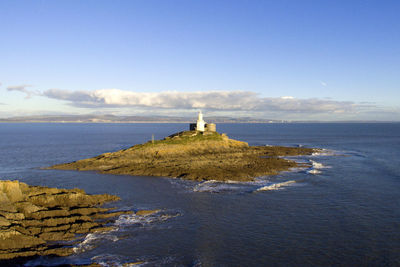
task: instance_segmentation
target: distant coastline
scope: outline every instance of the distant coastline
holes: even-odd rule
[[[192,121],[192,117],[154,116],[126,116],[104,115],[41,115],[39,116],[18,116],[6,118],[0,118],[0,123],[189,123]],[[282,120],[270,119],[262,119],[249,117],[235,118],[220,116],[206,117],[206,120],[213,123],[399,123],[400,121],[323,121]]]
[[[126,116],[104,115],[43,115],[41,116],[19,116],[7,118],[0,118],[0,122],[21,122],[44,123],[188,123],[192,122],[193,117],[153,116]],[[282,123],[289,122],[291,121],[263,119],[260,119],[248,117],[240,118],[235,118],[219,116],[207,117],[207,121],[215,123]]]

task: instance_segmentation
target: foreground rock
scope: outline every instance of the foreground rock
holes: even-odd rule
[[[296,162],[281,158],[281,156],[310,155],[315,149],[306,148],[271,146],[250,146],[245,142],[229,139],[226,135],[212,132],[185,131],[155,142],[150,142],[112,153],[106,153],[99,156],[70,163],[53,166],[49,169],[78,170],[94,170],[104,173],[130,175],[140,175],[153,176],[176,177],[193,180],[250,181],[257,177],[265,175],[271,175],[299,166]]]
[[[119,200],[118,197],[106,194],[98,195],[88,195],[83,190],[77,189],[61,189],[27,185],[27,184],[16,181],[0,181],[0,260],[39,255],[49,255],[66,256],[73,253],[73,247],[64,245],[59,241],[75,240],[78,234],[83,234],[98,231],[110,230],[110,227],[106,227],[107,219],[122,214],[131,212],[111,212],[110,209],[98,207],[106,202]]]

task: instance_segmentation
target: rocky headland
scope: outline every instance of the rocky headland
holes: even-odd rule
[[[250,146],[244,142],[231,139],[224,134],[220,134],[216,132],[184,131],[167,137],[162,140],[150,141],[146,143],[133,146],[127,149],[69,163],[56,165],[48,168],[50,169],[91,171],[98,171],[102,173],[142,176],[176,177],[185,179],[201,181],[207,180],[230,181],[251,181],[255,178],[266,175],[272,175],[300,166],[295,162],[281,157],[301,155],[311,155],[316,149],[297,147],[267,146]]]
[[[0,266],[6,260],[17,258],[45,255],[67,256],[73,253],[73,243],[84,234],[100,231],[107,231],[112,229],[109,223],[113,222],[114,218],[122,214],[132,213],[132,211],[115,211],[111,208],[104,208],[100,207],[103,203],[120,200],[117,196],[105,194],[97,195],[90,195],[79,189],[61,189],[36,186],[31,186],[18,181],[0,180]],[[152,211],[140,211],[147,214]]]

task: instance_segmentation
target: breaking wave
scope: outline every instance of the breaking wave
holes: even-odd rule
[[[83,241],[73,248],[74,253],[81,253],[92,249],[96,247],[101,243],[105,241],[111,242],[115,242],[119,240],[119,239],[116,235],[112,234],[110,234],[116,230],[111,230],[111,231],[104,233],[90,233],[87,235]]]
[[[176,212],[160,210],[152,213],[142,215],[132,214],[124,214],[119,216],[113,224],[113,229],[107,232],[90,233],[86,235],[82,242],[76,245],[73,249],[75,253],[81,253],[93,249],[105,241],[110,242],[115,242],[121,239],[120,231],[127,227],[137,226],[141,227],[150,226],[167,221],[168,219],[176,217],[181,215],[181,212]]]
[[[256,192],[259,191],[265,191],[278,190],[291,185],[296,183],[296,181],[292,180],[284,182],[268,185],[264,186],[257,189]]]
[[[152,256],[145,256],[134,259],[124,256],[112,254],[101,254],[91,258],[91,260],[99,265],[104,266],[119,266],[123,267],[138,266],[187,266],[198,267],[202,266],[200,260],[196,259],[189,265],[185,265],[181,264],[182,260],[182,257],[173,255],[168,256],[159,258]]]
[[[125,215],[120,215],[118,219],[115,221],[115,225],[119,227],[123,226],[134,225],[144,226],[152,224],[157,223],[163,222],[171,218],[173,218],[182,215],[178,212],[168,212],[160,210],[154,213],[146,215],[129,214]]]
[[[312,165],[312,166],[308,171],[307,169],[307,173],[312,174],[314,175],[319,174],[321,173],[321,169],[330,168],[330,166],[326,166],[321,163],[311,160],[310,161]]]
[[[324,149],[318,149],[318,151],[312,153],[311,156],[332,156],[337,154],[334,150]]]
[[[222,182],[214,180],[210,180],[208,181],[202,182],[193,187],[193,191],[196,192],[208,192],[217,193],[229,191],[234,191],[239,190],[244,188],[241,186],[247,183],[232,181],[228,181]]]
[[[126,267],[135,266],[143,266],[147,264],[148,262],[141,260],[137,260],[133,261],[130,259],[126,257],[120,255],[108,254],[103,254],[92,257],[91,260],[102,266],[122,266]]]
[[[310,161],[312,164],[312,168],[317,169],[331,168],[329,167],[331,166],[326,166],[321,163],[311,160]]]
[[[317,174],[323,173],[319,170],[317,169],[311,169],[307,171],[307,173],[316,175]]]

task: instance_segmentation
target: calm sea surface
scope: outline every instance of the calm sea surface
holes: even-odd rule
[[[150,217],[122,216],[115,223],[116,231],[82,237],[82,243],[75,245],[76,255],[64,258],[51,258],[45,257],[29,261],[27,265],[83,264],[93,262],[109,265],[121,265],[128,262],[145,261],[144,266],[400,266],[400,124],[383,124],[217,124],[218,131],[225,133],[232,138],[245,141],[252,145],[276,145],[316,147],[325,149],[324,153],[306,157],[297,157],[296,161],[313,163],[313,168],[293,170],[276,176],[262,177],[255,182],[242,184],[209,182],[203,183],[164,178],[105,175],[89,172],[41,170],[45,166],[72,161],[126,148],[150,140],[152,133],[158,139],[187,128],[187,124],[0,124],[0,179],[17,179],[29,184],[65,188],[81,188],[90,193],[108,193],[120,196],[122,201],[112,204],[121,209],[163,209],[160,213]]]

